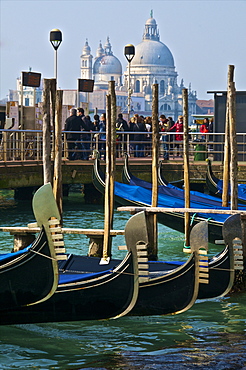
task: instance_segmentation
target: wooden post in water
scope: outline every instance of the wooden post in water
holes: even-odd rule
[[[106,98],[106,169],[105,188],[104,211],[104,228],[103,251],[103,256],[100,264],[108,263],[111,256],[111,249],[112,241],[110,235],[110,231],[112,222],[111,207],[112,203],[111,202],[111,191],[110,186],[112,183],[111,158],[112,160],[111,151],[111,110],[111,95],[107,95]]]
[[[115,173],[116,143],[116,102],[115,85],[115,81],[109,81],[108,86],[109,84],[110,106],[110,111],[111,117],[110,121],[111,125],[110,136],[110,167],[111,165],[110,172],[110,209],[111,229],[113,229],[114,204],[114,187],[115,177]]]
[[[230,168],[229,162],[230,152],[229,131],[229,104],[228,97],[227,95],[226,114],[225,131],[224,150],[224,154],[223,175],[223,181],[222,200],[222,204],[223,208],[228,206],[229,196],[228,192],[229,188],[229,166]]]
[[[44,184],[45,184],[49,182],[52,183],[52,175],[51,156],[50,139],[51,135],[50,114],[50,80],[48,79],[44,79],[43,100],[43,170],[44,180],[43,178]]]
[[[152,87],[152,207],[157,207],[158,203],[158,171],[159,149],[160,141],[159,132],[158,109],[158,84],[153,84]],[[149,260],[157,260],[158,256],[158,233],[157,214],[148,214],[149,232],[149,238],[150,242],[148,256]]]
[[[229,196],[229,180],[230,174],[229,176],[230,170],[231,143],[230,130],[230,88],[232,81],[233,83],[234,66],[229,65],[228,69],[227,82],[227,93],[226,112],[225,133],[224,155],[223,176],[223,181],[222,202],[222,206],[226,207],[228,206]]]
[[[232,80],[229,87],[229,108],[230,130],[230,141],[231,145],[230,156],[230,176],[231,196],[231,209],[238,209],[238,153],[237,149],[236,126],[236,97],[235,84]]]
[[[183,144],[184,166],[184,182],[185,204],[185,208],[190,208],[190,183],[189,160],[189,139],[188,116],[188,92],[187,88],[182,90],[183,108],[184,130]],[[187,247],[190,246],[190,215],[187,211],[184,216],[185,224],[185,244]]]
[[[52,111],[51,118],[51,127],[53,130],[52,142],[51,149],[52,155],[51,153],[51,158],[54,159],[55,153],[55,128],[56,110],[56,79],[52,78],[54,79],[50,79],[50,90],[51,108],[51,113]]]
[[[62,217],[62,132],[61,134],[62,128],[62,106],[63,90],[57,90],[56,95],[56,105],[55,118],[54,135],[55,139],[54,154],[54,168],[53,187],[53,191],[61,217]]]

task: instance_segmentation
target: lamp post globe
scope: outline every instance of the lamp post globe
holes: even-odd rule
[[[124,49],[124,54],[129,63],[130,63],[135,55],[135,49],[134,45],[130,44],[127,44]]]
[[[128,109],[128,120],[130,119],[131,103],[131,96],[132,92],[130,84],[130,64],[135,55],[135,49],[134,45],[130,44],[127,44],[124,49],[124,54],[128,62],[128,101],[127,105]]]
[[[62,41],[62,32],[58,29],[54,29],[50,31],[50,41],[55,50],[57,50],[60,45]]]
[[[62,32],[58,29],[54,29],[50,31],[50,41],[54,49],[55,53],[54,73],[55,74],[56,82],[57,84],[57,51],[62,41]]]

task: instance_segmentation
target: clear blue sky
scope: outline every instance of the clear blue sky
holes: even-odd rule
[[[127,63],[123,54],[124,46],[129,43],[136,45],[141,42],[144,29],[145,21],[149,18],[151,9],[157,22],[160,33],[160,40],[169,47],[173,55],[179,83],[183,77],[186,88],[191,83],[192,90],[196,90],[199,99],[210,99],[214,97],[206,91],[214,91],[227,90],[227,73],[229,64],[235,65],[235,81],[237,90],[246,90],[246,29],[245,25],[246,7],[246,0],[238,1],[208,0],[178,1],[150,1],[139,0],[127,1],[95,1],[35,0],[25,1],[0,0],[1,31],[0,68],[0,99],[6,98],[9,89],[16,89],[16,78],[20,76],[21,71],[28,71],[30,66],[34,72],[41,72],[43,78],[54,78],[54,51],[49,41],[49,34],[52,29],[57,28],[61,30],[63,35],[63,41],[58,51],[58,84],[61,89],[76,89],[77,81],[80,76],[80,56],[87,37],[94,57],[100,40],[104,43],[109,35],[113,53],[121,60],[124,70]]]

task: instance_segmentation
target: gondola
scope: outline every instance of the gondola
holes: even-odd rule
[[[206,259],[197,247],[192,247],[193,242],[191,242],[191,253],[186,263],[164,263],[156,262],[154,269],[146,263],[147,259],[148,235],[146,217],[144,212],[140,212],[130,218],[126,225],[125,232],[126,245],[130,251],[123,261],[111,259],[108,265],[100,265],[101,258],[68,255],[68,259],[59,263],[59,284],[57,290],[53,296],[45,302],[32,306],[3,311],[0,320],[0,324],[14,324],[27,323],[103,319],[121,316],[125,314],[134,315],[146,315],[175,314],[185,311],[193,305],[197,297],[199,286],[203,282],[207,283],[206,274],[201,277],[201,271],[207,268],[200,266],[199,258]],[[199,232],[195,231],[193,235],[196,239]],[[199,228],[204,227],[200,223]]]
[[[115,202],[124,206],[148,207],[151,205],[152,195],[151,189],[147,189],[136,185],[129,185],[117,182],[115,182],[115,188],[114,192],[115,196]],[[192,217],[192,225],[194,225],[201,221],[208,220],[209,236],[209,242],[213,243],[217,240],[222,240],[222,226],[228,215],[218,214],[195,213],[191,215]],[[173,229],[183,233],[184,231],[184,214],[172,211],[158,214],[158,222]],[[158,198],[158,207],[184,208],[184,200],[174,196],[162,194]],[[100,163],[98,158],[94,161],[93,172],[93,183],[97,190],[103,194],[105,186],[104,175],[100,169]],[[207,205],[201,202],[191,202],[191,208],[208,209]],[[215,206],[210,208],[217,208]]]
[[[234,275],[233,268],[234,264],[233,260],[234,256],[234,252],[232,244],[232,239],[229,240],[222,252],[209,260],[209,285],[202,286],[199,293],[199,298],[211,298],[221,294],[224,290],[223,296],[229,291],[234,279]],[[184,190],[177,187],[167,181],[163,176],[161,169],[161,161],[158,167],[158,183],[160,184],[158,187],[158,192],[162,194],[169,194],[172,196],[180,198],[184,198]],[[125,161],[122,173],[122,178],[123,182],[133,185],[138,185],[148,189],[152,189],[152,184],[137,178],[130,172],[128,161],[128,156],[125,154]],[[208,208],[215,206],[220,207],[221,201],[214,197],[195,191],[190,191],[190,199],[194,201],[198,200],[201,202],[205,202]],[[237,225],[240,225],[240,216],[236,215],[226,220],[222,230],[229,229],[231,234],[236,236],[241,237],[241,228]],[[222,286],[221,281],[227,281],[228,285]],[[233,276],[229,276],[228,271],[232,271]],[[228,240],[228,231],[226,237]],[[236,255],[234,259],[238,259]]]
[[[213,173],[212,169],[211,160],[207,158],[207,163],[206,184],[210,192],[220,197],[221,198],[223,190],[223,180],[219,180]],[[246,184],[238,184],[238,201],[243,204],[246,204]],[[230,185],[229,187],[229,195],[230,193]]]
[[[218,236],[225,241],[226,245],[222,252],[210,259],[208,266],[209,280],[208,284],[201,284],[199,288],[198,298],[200,299],[217,297],[225,295],[230,291],[234,281],[234,253],[232,240],[236,237],[240,237],[240,220],[240,215],[235,215],[228,217],[227,215],[225,222],[221,221]],[[150,205],[151,199],[151,190],[142,188],[133,185],[119,184],[115,182],[115,199],[120,205],[147,207]],[[99,159],[96,159],[94,165],[93,180],[94,185],[103,195],[105,186],[103,177],[104,176],[100,169]],[[161,262],[155,262],[149,261],[149,269],[155,271],[166,265]],[[138,200],[134,199],[136,192],[137,187],[137,195],[140,191],[146,202],[141,202]],[[165,214],[158,214],[158,216],[164,216],[158,220],[168,226],[165,219]],[[178,222],[175,216],[170,213],[170,217],[173,217],[174,224]],[[199,216],[196,221],[196,226],[203,220]],[[123,188],[125,191],[125,196],[121,191]],[[207,220],[208,228],[209,233],[209,220]],[[130,191],[131,197],[127,196]],[[177,230],[182,232],[184,231],[179,229]],[[239,225],[238,228],[234,225]],[[140,286],[140,292],[141,290],[141,284]]]
[[[41,227],[41,231],[35,240],[27,247],[21,250],[15,252],[2,254],[0,256],[0,308],[1,314],[6,310],[39,303],[48,299],[54,294],[58,284],[58,264],[55,244],[52,238],[50,220],[53,217],[58,217],[56,210],[53,206],[52,199],[49,198],[50,184],[47,184],[36,192],[33,198],[33,205],[34,213]],[[48,202],[48,206],[45,213],[41,210],[44,197]]]
[[[136,221],[130,232],[125,233],[126,244],[137,244],[139,247],[139,251],[142,255],[143,259],[140,263],[141,270],[139,274],[139,294],[135,305],[127,315],[156,315],[177,314],[188,310],[195,302],[198,293],[199,285],[207,282],[206,277],[201,277],[201,269],[199,265],[199,259],[204,259],[204,255],[198,253],[199,248],[193,247],[194,243],[192,240],[191,245],[192,252],[186,263],[178,263],[156,262],[150,266],[147,262],[147,250],[141,250],[141,246],[148,245],[148,237],[146,217],[142,211],[138,216],[135,214]],[[90,270],[98,271],[98,264],[96,264],[94,258],[88,257]],[[198,230],[193,230],[193,239],[200,234]],[[206,225],[199,225],[199,229],[206,227]],[[113,264],[118,260],[112,259]]]
[[[162,173],[162,163],[160,160],[158,167],[158,184],[159,182],[158,191],[159,194],[169,195],[176,198],[184,200],[185,196],[185,190],[175,186],[167,181],[164,177]],[[206,208],[212,208],[216,207],[221,208],[221,201],[217,197],[196,191],[190,191],[190,198],[191,202],[199,202],[199,204],[204,204]],[[146,181],[142,180],[138,178],[132,174],[129,168],[128,159],[128,155],[125,155],[125,160],[123,169],[122,174],[122,179],[123,183],[131,185],[136,185],[148,189],[152,189],[152,184]]]
[[[44,302],[32,306],[12,308],[1,312],[0,321],[0,325],[55,322],[71,321],[94,320],[114,318],[120,317],[127,314],[134,306],[138,296],[139,284],[139,269],[141,275],[141,260],[146,248],[146,243],[144,243],[144,224],[138,235],[142,241],[136,246],[133,242],[130,246],[127,242],[128,252],[123,260],[112,261],[107,265],[100,264],[101,259],[97,258],[85,257],[68,254],[66,260],[59,262],[59,283],[57,289],[50,299]],[[125,230],[126,235],[131,234],[136,223],[141,224],[141,214],[133,216],[127,223]]]

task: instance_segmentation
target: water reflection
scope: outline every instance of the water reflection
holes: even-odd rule
[[[7,369],[8,364],[7,355],[13,352],[12,366],[17,365],[21,368],[27,368],[28,361],[32,361],[40,369],[77,369],[82,368],[127,369],[134,369],[141,368],[145,369],[188,368],[207,366],[212,369],[230,369],[239,368],[244,364],[246,344],[245,331],[245,320],[241,316],[245,312],[246,296],[241,294],[236,301],[232,298],[227,298],[211,301],[196,303],[194,307],[185,313],[177,316],[127,317],[117,320],[48,324],[1,327],[1,364],[0,369]],[[240,317],[240,322],[234,319]]]

